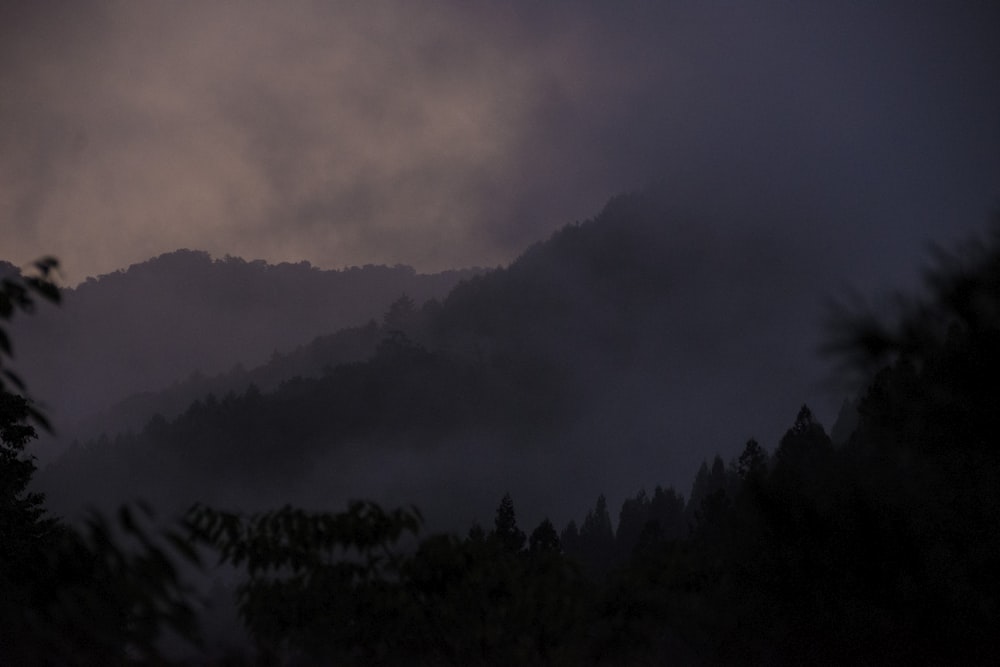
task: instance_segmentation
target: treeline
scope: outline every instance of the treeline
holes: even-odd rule
[[[415,533],[420,517],[407,511],[391,516],[361,505],[333,518],[287,510],[246,519],[202,509],[193,514],[194,535],[218,549],[226,561],[250,566],[239,596],[243,617],[264,655],[358,664],[896,664],[995,664],[1000,652],[996,631],[1000,617],[1000,454],[997,403],[1000,392],[1000,235],[962,255],[945,259],[929,275],[930,296],[911,300],[895,321],[886,325],[868,314],[841,314],[830,345],[859,369],[879,368],[857,402],[858,424],[846,443],[835,446],[805,406],[773,453],[751,440],[730,466],[717,459],[701,468],[687,505],[669,488],[623,502],[615,531],[603,496],[578,526],[570,523],[559,537],[548,520],[527,534],[518,527],[512,499],[503,498],[490,531],[475,526],[465,538],[432,535],[413,550],[378,549],[395,543],[404,530]]]
[[[104,410],[135,393],[159,390],[197,370],[212,377],[242,363],[252,368],[266,361],[273,351],[286,351],[320,336],[365,323],[379,316],[387,304],[404,292],[421,301],[445,296],[461,280],[476,274],[477,270],[448,271],[435,274],[418,274],[408,266],[371,266],[324,271],[307,263],[270,265],[260,260],[248,262],[234,256],[216,259],[201,251],[177,250],[64,290],[62,304],[58,309],[43,308],[36,316],[11,323],[20,345],[19,365],[32,380],[34,395],[46,401],[64,429],[74,421]]]
[[[751,439],[730,464],[717,458],[700,469],[686,501],[671,488],[642,492],[622,503],[616,526],[605,498],[560,531],[547,519],[534,527],[519,526],[513,498],[503,497],[491,527],[472,526],[466,535],[421,535],[422,516],[415,508],[387,511],[372,503],[355,503],[340,513],[316,513],[290,508],[246,516],[197,505],[171,531],[152,531],[126,508],[113,525],[96,517],[83,529],[71,528],[46,516],[42,498],[26,490],[35,466],[24,454],[39,416],[9,382],[0,409],[4,484],[0,498],[2,615],[0,663],[112,664],[157,659],[162,632],[168,629],[198,643],[194,596],[184,589],[175,562],[217,558],[241,574],[235,601],[254,646],[212,658],[221,662],[261,664],[995,664],[1000,652],[995,630],[1000,624],[1000,412],[1000,231],[984,243],[942,258],[928,276],[928,293],[907,300],[891,322],[857,311],[841,312],[831,331],[830,350],[868,378],[856,401],[857,425],[843,444],[835,444],[805,406],[772,452]],[[389,336],[373,360],[339,369],[354,390],[377,388],[354,406],[364,416],[365,402],[433,373],[474,381],[447,365],[453,362],[400,336]],[[296,423],[284,423],[252,392],[191,410],[189,438],[227,410],[239,409],[240,418],[265,415],[246,429],[301,437]],[[42,285],[6,282],[4,317]],[[412,414],[384,403],[385,417],[410,424],[434,403]],[[376,386],[380,366],[403,372],[388,388]],[[324,396],[324,410],[354,400],[346,394]],[[348,433],[354,409],[330,421]],[[185,428],[185,417],[172,424],[152,423],[148,430]],[[433,434],[439,423],[429,418],[423,427]],[[457,384],[455,402],[471,393]],[[194,446],[186,455],[211,457]]]
[[[383,328],[373,319],[363,326],[349,327],[317,337],[311,341],[286,352],[274,351],[266,363],[249,369],[240,363],[225,372],[211,375],[196,371],[157,391],[137,393],[75,423],[67,431],[59,430],[67,438],[72,437],[67,446],[74,441],[86,443],[100,439],[102,435],[141,431],[156,414],[171,420],[184,413],[192,404],[194,396],[207,400],[210,395],[214,400],[244,393],[252,384],[265,394],[274,391],[282,382],[295,377],[321,377],[328,369],[344,364],[363,361],[372,357],[384,335]]]
[[[525,451],[553,463],[557,452],[572,452],[593,477],[599,475],[612,443],[628,443],[629,448],[675,470],[694,470],[700,461],[692,449],[735,448],[746,431],[778,436],[785,423],[766,414],[765,405],[801,403],[800,378],[786,384],[773,369],[798,366],[790,345],[777,344],[763,322],[777,309],[773,281],[729,248],[713,250],[706,229],[690,230],[697,253],[676,242],[677,224],[668,218],[663,194],[652,191],[614,198],[596,219],[568,226],[526,251],[511,265],[459,283],[442,301],[403,295],[392,302],[379,323],[342,331],[257,369],[179,385],[168,393],[132,399],[103,424],[107,437],[97,437],[101,424],[92,424],[79,438],[79,445],[40,476],[53,504],[68,511],[82,500],[115,502],[139,495],[178,505],[217,499],[220,467],[226,467],[225,483],[238,491],[255,491],[262,474],[277,482],[314,469],[321,459],[339,470],[356,464],[349,452],[430,452],[443,443],[495,447],[501,460],[514,461]],[[719,421],[688,386],[707,387],[729,418]],[[726,336],[732,319],[754,321],[736,337]],[[797,337],[798,319],[780,324],[782,336]],[[692,295],[713,295],[701,304]],[[478,499],[483,511],[491,499]]]
[[[25,394],[25,382],[9,368],[14,347],[6,328],[17,312],[31,312],[43,301],[59,302],[61,294],[49,277],[58,264],[49,258],[36,263],[37,275],[10,275],[0,280],[0,629],[0,663],[14,665],[112,665],[159,659],[162,634],[168,630],[197,642],[198,636],[192,591],[182,584],[178,571],[178,555],[193,561],[196,557],[186,533],[167,530],[153,535],[146,522],[129,508],[122,507],[115,522],[94,514],[77,528],[48,515],[42,495],[29,489],[35,470],[34,457],[25,451],[38,434],[37,428],[49,429],[48,421]],[[169,552],[164,544],[176,545]]]
[[[465,538],[434,534],[412,547],[405,535],[417,536],[421,517],[414,509],[388,514],[376,506],[356,504],[343,514],[310,514],[290,508],[247,518],[197,507],[188,518],[195,539],[219,551],[223,561],[246,569],[247,576],[236,592],[242,618],[255,642],[255,660],[328,664],[762,664],[993,664],[1000,653],[996,638],[998,577],[997,481],[1000,475],[995,449],[988,463],[967,448],[951,449],[943,469],[940,451],[925,456],[916,446],[883,439],[910,427],[889,419],[880,380],[861,401],[862,424],[847,446],[836,448],[805,406],[772,455],[751,440],[732,466],[718,460],[694,483],[695,495],[687,504],[673,489],[638,494],[622,503],[615,530],[603,495],[578,526],[571,522],[560,534],[547,518],[529,532],[519,527],[511,496],[502,498],[492,527],[473,526]],[[955,474],[969,475],[974,464],[981,483],[965,487]]]
[[[137,496],[172,506],[210,499],[223,479],[246,492],[263,473],[276,486],[291,483],[305,473],[318,456],[356,442],[372,450],[389,446],[422,448],[456,433],[489,433],[512,441],[522,437],[538,438],[559,423],[559,410],[568,403],[568,388],[561,373],[542,362],[485,368],[447,354],[430,352],[397,330],[389,330],[369,360],[328,367],[320,377],[294,377],[266,394],[253,385],[240,393],[229,392],[220,399],[211,394],[192,403],[182,414],[170,420],[156,414],[138,433],[124,433],[74,446],[43,473],[43,487],[60,507],[68,507],[81,495],[106,506]]]

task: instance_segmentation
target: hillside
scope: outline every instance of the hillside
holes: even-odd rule
[[[600,490],[621,498],[638,483],[683,485],[710,450],[734,455],[751,434],[766,442],[778,439],[797,404],[816,393],[800,378],[814,376],[809,312],[816,302],[795,277],[805,259],[760,253],[761,239],[715,237],[711,225],[675,219],[657,190],[613,199],[597,218],[567,227],[529,250],[508,267],[459,283],[439,306],[395,305],[379,335],[386,337],[372,358],[289,380],[272,391],[258,387],[200,400],[176,419],[156,419],[138,433],[84,444],[41,478],[56,507],[79,506],[70,500],[99,489],[104,500],[152,493],[157,501],[182,504],[194,499],[256,507],[292,498],[315,506],[358,495],[416,502],[439,516],[461,505],[460,524],[480,515],[506,487],[515,487],[528,508],[542,506],[555,469],[561,485],[573,488],[551,512],[567,512]],[[687,225],[684,246],[674,243],[679,224]],[[769,262],[768,272],[757,271],[761,261]]]
[[[404,293],[421,302],[444,294],[460,280],[475,271],[454,271],[423,275],[408,267],[369,266],[323,271],[306,263],[270,265],[260,260],[249,262],[233,257],[213,259],[205,252],[178,250],[111,274],[90,279],[74,288],[64,289],[61,307],[42,309],[36,316],[15,321],[12,332],[18,342],[16,365],[31,381],[32,394],[48,405],[54,421],[64,428],[135,393],[159,390],[198,372],[208,377],[231,370],[239,364],[253,369],[278,352],[285,353],[320,336],[379,318],[391,302]]]

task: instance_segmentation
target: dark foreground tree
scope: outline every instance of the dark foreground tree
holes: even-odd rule
[[[842,317],[831,348],[866,369],[879,369],[858,405],[859,423],[848,443],[852,475],[865,482],[871,507],[866,518],[880,529],[868,548],[870,569],[878,562],[882,596],[893,615],[900,643],[907,642],[927,654],[941,646],[940,660],[988,663],[1000,657],[1000,646],[993,631],[1000,623],[1000,420],[1000,251],[1000,219],[987,237],[950,252],[937,250],[934,266],[926,272],[925,294],[897,300],[903,305],[895,318],[887,321],[868,313]]]
[[[515,508],[509,493],[504,495],[497,509],[493,530],[490,537],[498,543],[500,547],[513,553],[523,549],[526,539],[526,535],[517,525]]]
[[[37,436],[36,426],[48,428],[47,420],[26,395],[24,381],[6,367],[14,348],[4,328],[0,326],[0,630],[0,665],[116,665],[140,659],[158,660],[164,632],[171,631],[197,643],[198,634],[189,590],[182,585],[175,561],[178,554],[197,563],[195,555],[180,532],[151,530],[151,513],[145,510],[145,521],[123,506],[115,522],[94,514],[79,528],[71,527],[46,514],[43,496],[28,489],[37,466],[26,448]],[[59,292],[48,276],[58,264],[48,258],[36,264],[39,276],[11,276],[0,282],[0,325],[18,311],[32,312],[38,298],[58,302]]]
[[[386,665],[435,664],[477,665],[518,664],[586,664],[589,660],[586,628],[592,604],[590,586],[571,563],[561,556],[552,523],[544,521],[534,532],[534,550],[512,549],[513,544],[475,529],[465,540],[438,534],[410,544],[422,521],[415,510],[386,511],[371,503],[356,502],[340,513],[309,513],[290,508],[248,517],[197,506],[189,516],[193,536],[219,553],[221,560],[245,571],[246,578],[236,590],[240,613],[264,660],[301,661],[305,664]],[[503,512],[505,535],[518,534]]]
[[[1000,465],[1000,245],[1000,228],[987,240],[951,254],[939,252],[923,295],[898,298],[902,309],[891,319],[841,310],[829,346],[856,371],[868,374],[868,385],[858,401],[858,424],[844,444],[835,447],[809,412],[803,410],[781,442],[769,466],[745,481],[732,509],[721,550],[696,541],[702,570],[710,583],[701,602],[717,598],[716,620],[731,615],[732,623],[719,626],[712,641],[718,659],[732,663],[803,664],[995,664],[1000,652],[995,630],[1000,624]]]

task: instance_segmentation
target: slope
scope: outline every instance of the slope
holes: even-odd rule
[[[367,361],[341,365],[320,377],[298,378],[264,394],[257,389],[198,402],[175,420],[156,419],[140,433],[85,445],[49,473],[47,487],[54,504],[73,479],[99,479],[102,494],[147,494],[165,502],[182,504],[198,499],[254,508],[290,500],[316,507],[358,496],[417,503],[460,524],[488,512],[500,489],[516,492],[526,508],[546,506],[558,519],[602,490],[617,499],[633,492],[635,483],[682,485],[711,451],[735,455],[749,436],[774,441],[784,429],[780,418],[817,393],[801,379],[817,376],[811,348],[818,305],[808,282],[809,258],[783,252],[781,241],[752,235],[722,239],[711,222],[679,218],[660,189],[614,198],[594,220],[568,226],[527,251],[510,266],[460,283],[439,307],[413,311]],[[558,484],[560,508],[545,502]]]

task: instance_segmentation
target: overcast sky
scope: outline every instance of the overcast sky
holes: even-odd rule
[[[945,241],[984,227],[1000,198],[1000,18],[989,2],[564,2],[0,2],[0,255],[20,265],[46,253],[61,257],[69,284],[181,247],[276,261],[308,260],[328,269],[370,263],[409,264],[420,270],[505,263],[561,225],[596,215],[609,196],[659,181],[676,194],[678,211],[717,218],[725,226],[756,225],[795,252],[814,252],[848,279],[894,283],[914,270],[928,240]]]

